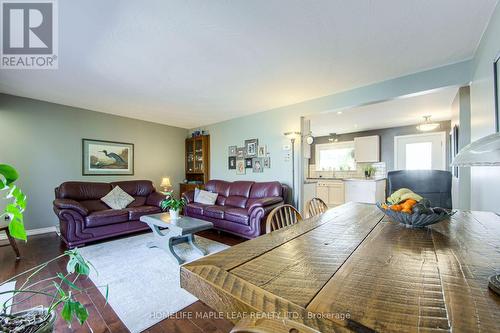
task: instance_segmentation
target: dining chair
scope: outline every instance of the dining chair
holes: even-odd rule
[[[273,209],[269,214],[266,221],[266,234],[271,232],[287,226],[292,225],[302,220],[302,217],[298,211],[291,205],[285,204],[286,205],[279,206]]]
[[[450,209],[452,208],[452,198],[451,194],[452,180],[452,175],[450,171],[436,170],[400,170],[388,172],[388,194],[389,196],[397,190],[401,188],[407,188],[427,199],[431,202],[431,207],[440,207]]]
[[[328,207],[326,204],[322,199],[318,198],[313,198],[308,202],[307,209],[310,218],[311,217],[324,213],[327,209],[328,211]]]

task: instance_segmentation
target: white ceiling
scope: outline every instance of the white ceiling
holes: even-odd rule
[[[40,70],[0,70],[0,88],[1,92],[188,128],[209,124],[314,98],[419,71],[471,58],[498,0],[317,0],[313,1],[295,0],[186,0],[124,1],[80,0],[76,1],[59,1],[59,69],[54,71]]]
[[[447,88],[417,96],[407,97],[379,103],[347,109],[348,110],[326,112],[306,117],[311,120],[311,130],[313,136],[324,136],[333,133],[341,134],[376,129],[386,128],[418,124],[424,121],[423,116],[432,115],[431,120],[436,121],[451,120],[451,106],[454,98],[458,92],[458,88],[454,87]]]

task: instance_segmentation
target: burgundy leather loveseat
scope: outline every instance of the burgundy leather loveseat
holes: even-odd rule
[[[156,191],[151,181],[145,180],[134,180],[109,183],[87,182],[65,182],[55,189],[55,199],[53,203],[53,208],[60,221],[60,230],[62,238],[68,247],[72,248],[93,241],[149,229],[147,225],[138,220],[141,216],[160,212],[159,204],[166,197]],[[110,192],[117,185],[135,199],[127,208],[119,210],[111,209],[100,199]]]
[[[287,187],[278,182],[262,182],[242,181],[230,182],[219,180],[210,180],[205,186],[205,190],[210,192],[219,193],[215,205],[208,205],[194,202],[194,191],[187,191],[183,195],[187,202],[184,212],[185,215],[213,222],[215,228],[241,236],[245,238],[255,238],[265,232],[265,224],[268,213],[276,207],[285,203],[287,196]]]

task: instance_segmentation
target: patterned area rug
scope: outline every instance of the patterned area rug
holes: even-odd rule
[[[129,330],[133,333],[142,331],[191,304],[198,300],[195,297],[180,287],[180,266],[171,259],[163,250],[156,248],[148,248],[145,244],[153,238],[152,233],[140,235],[102,243],[81,248],[80,253],[96,267],[98,274],[92,274],[90,278],[96,286],[109,285],[109,304]],[[194,250],[186,243],[175,245],[176,253],[187,262],[200,258],[200,254]],[[226,245],[200,237],[196,236],[196,241],[211,254],[229,248]],[[100,288],[101,293],[105,294],[105,288]]]

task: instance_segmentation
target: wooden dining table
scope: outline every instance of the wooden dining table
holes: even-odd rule
[[[450,219],[422,229],[409,228],[390,220],[374,205],[349,203],[293,225],[181,266],[181,286],[240,327],[254,327],[253,332],[474,332],[500,332],[500,297],[488,288],[488,276],[500,272],[500,217],[490,212],[458,211]]]

